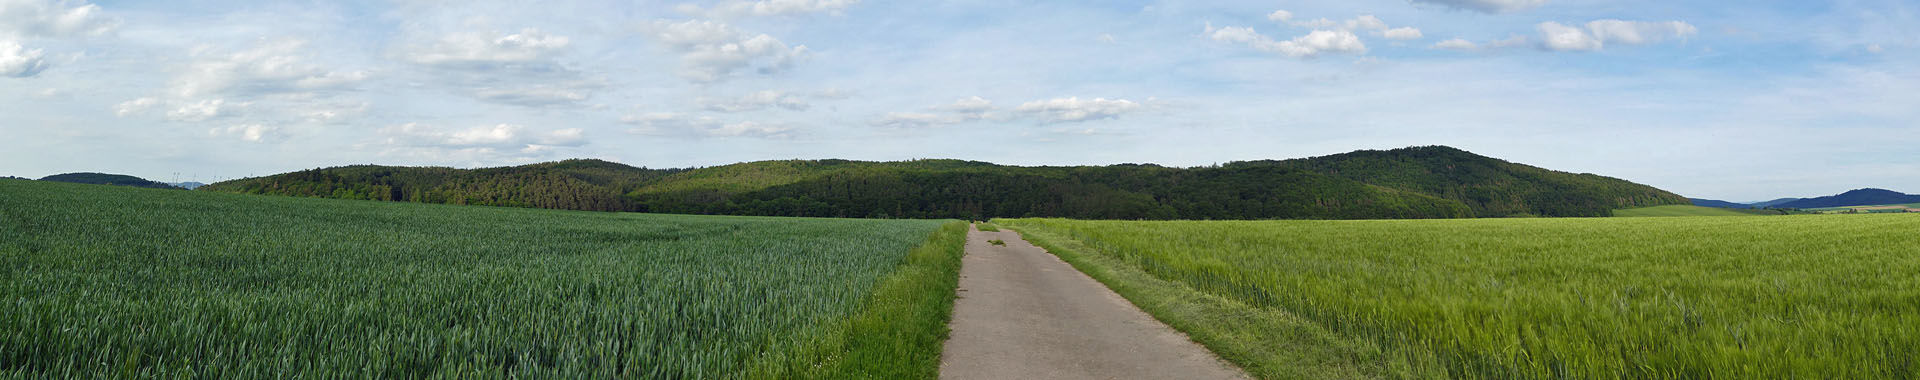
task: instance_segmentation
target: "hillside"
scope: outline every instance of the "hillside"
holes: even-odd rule
[[[1748,206],[1760,208],[1776,207],[1776,206],[1787,203],[1802,200],[1805,198],[1780,198],[1778,199],[1747,204]]]
[[[1690,203],[1686,198],[1648,186],[1619,179],[1592,174],[1559,172],[1478,155],[1459,149],[1442,146],[1428,146],[1381,151],[1369,150],[1304,159],[1234,163],[1228,167],[1267,165],[1302,168],[1375,185],[1415,191],[1461,202],[1473,209],[1475,215],[1485,217],[1516,216],[1607,216],[1615,209]]]
[[[599,160],[568,160],[511,167],[476,169],[459,169],[440,167],[402,167],[363,165],[307,170],[270,176],[220,182],[203,186],[198,190],[236,193],[470,205],[504,206],[599,211],[632,211],[635,206],[623,195],[667,175],[683,171],[674,169],[662,170],[640,168]]]
[[[1854,206],[1902,204],[1915,203],[1920,203],[1920,195],[1910,195],[1889,190],[1868,188],[1852,190],[1838,195],[1801,199],[1778,204],[1772,207],[1785,208],[1798,208],[1803,209]]]
[[[1689,198],[1691,204],[1695,206],[1719,208],[1746,209],[1756,207],[1751,205],[1733,202],[1717,200]]]
[[[1746,216],[1777,215],[1781,213],[1771,210],[1724,208],[1703,206],[1683,205],[1668,205],[1664,206],[1657,206],[1615,210],[1613,215],[1617,217],[1665,217],[1688,216]]]
[[[63,182],[72,183],[107,185],[166,189],[182,189],[175,186],[164,183],[152,181],[133,176],[101,173],[81,172],[52,175],[39,179],[43,181]]]
[[[1447,147],[1421,147],[1281,161],[1236,162],[1216,167],[1178,168],[1135,164],[1070,167],[1022,167],[961,160],[921,160],[893,162],[834,160],[763,161],[694,169],[648,169],[595,160],[577,160],[503,168],[473,169],[356,166],[313,170],[217,183],[203,188],[210,191],[482,205],[671,213],[796,216],[923,218],[1062,217],[1093,219],[1340,219],[1490,217],[1524,215],[1559,216],[1607,216],[1614,209],[1686,203],[1686,199],[1661,190],[1609,177],[1558,172],[1498,160]]]

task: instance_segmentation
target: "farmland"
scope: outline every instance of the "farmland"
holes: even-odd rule
[[[1920,212],[1920,203],[1913,204],[1879,205],[1838,207],[1807,209],[1806,211],[1818,213],[1831,214],[1877,213],[1893,213]]]
[[[1769,215],[1777,215],[1781,213],[1770,210],[1737,209],[1708,207],[1685,205],[1667,205],[1628,209],[1615,210],[1612,216],[1621,217],[1663,217],[1686,216],[1746,216]]]
[[[1000,219],[995,222],[1056,253],[1164,321],[1261,378],[1910,378],[1920,375],[1920,245],[1920,218],[1913,215],[1801,216],[1737,217],[1513,219],[1398,221],[1267,221],[1163,222]]]
[[[935,375],[966,227],[961,222],[686,216],[476,207],[258,196],[0,180],[0,377],[355,377],[770,378],[870,376],[919,379]]]

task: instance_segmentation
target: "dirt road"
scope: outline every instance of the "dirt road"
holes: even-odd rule
[[[974,230],[968,237],[950,335],[942,359],[940,379],[1246,379],[1246,375],[1178,332],[1157,321],[1109,289],[1049,253],[1022,240],[1016,232],[985,232]],[[989,244],[993,239],[1005,241],[1005,247]]]

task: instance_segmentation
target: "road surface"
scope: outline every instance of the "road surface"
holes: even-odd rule
[[[940,379],[1247,379],[1246,375],[1185,336],[1151,317],[1111,290],[1042,249],[1023,241],[1015,231],[987,232],[975,230],[969,233],[951,327],[952,331],[943,353]],[[994,239],[1005,241],[1005,247],[989,244]]]

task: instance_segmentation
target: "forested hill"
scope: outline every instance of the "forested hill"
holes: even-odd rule
[[[1802,199],[1781,203],[1774,206],[1781,208],[1817,208],[1901,204],[1920,203],[1920,195],[1911,195],[1884,189],[1867,188],[1848,191],[1837,195]]]
[[[1496,217],[1513,216],[1608,216],[1613,209],[1688,203],[1685,198],[1650,187],[1603,176],[1557,172],[1493,159],[1446,147],[1418,147],[1385,151],[1364,151],[1298,160],[1239,162],[1214,167],[1176,168],[1136,164],[1068,167],[1021,167],[962,160],[922,160],[891,162],[832,160],[763,161],[694,169],[648,169],[595,160],[574,160],[503,168],[471,169],[359,166],[318,169],[217,183],[200,188],[208,191],[439,203],[612,211],[789,216],[927,218],[1057,217],[1096,219],[1339,219]]]
[[[1688,205],[1692,200],[1660,189],[1615,178],[1592,174],[1559,172],[1482,156],[1447,146],[1431,146],[1382,151],[1368,150],[1304,159],[1232,163],[1228,167],[1268,165],[1305,169],[1371,184],[1414,191],[1463,202],[1478,216],[1605,216],[1613,209],[1665,205]]]
[[[402,167],[363,165],[307,170],[270,176],[226,181],[202,186],[196,190],[207,191],[349,199],[603,211],[633,211],[637,207],[625,194],[684,169],[645,169],[599,160],[577,159],[520,166],[476,169],[458,169],[442,167]]]
[[[184,189],[169,184],[147,180],[142,178],[126,175],[100,173],[83,172],[52,175],[39,179],[43,181],[64,182],[86,184],[92,184],[137,187],[164,189]]]

